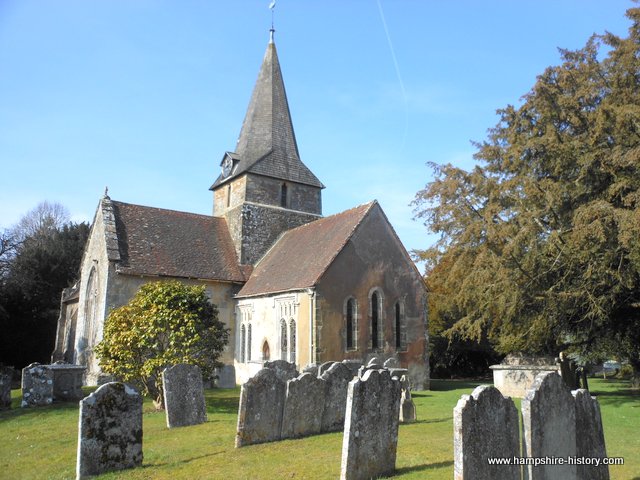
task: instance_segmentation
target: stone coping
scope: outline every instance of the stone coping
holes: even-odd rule
[[[69,364],[54,364],[56,363],[47,365],[45,364],[40,366],[53,370],[77,370],[82,371],[86,370],[87,367],[79,365]]]
[[[488,368],[495,370],[527,370],[532,371],[530,370],[547,371],[557,371],[559,368],[559,366],[553,365],[518,365],[496,364],[498,365],[493,365]]]

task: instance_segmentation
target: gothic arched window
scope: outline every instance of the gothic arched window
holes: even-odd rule
[[[396,302],[395,307],[395,344],[396,350],[402,350],[403,345],[402,344],[402,310],[400,302]]]
[[[378,295],[375,291],[371,297],[371,339],[372,349],[375,349],[379,348],[379,327],[380,329],[379,320],[379,304]]]
[[[283,318],[280,322],[280,346],[281,354],[280,359],[287,361],[287,326],[286,322]]]
[[[269,361],[270,359],[270,348],[268,343],[269,342],[265,340],[263,343],[262,348],[262,360],[265,361]]]
[[[246,344],[246,332],[245,325],[241,325],[241,335],[240,356],[240,362],[243,363],[245,362]]]
[[[252,328],[251,324],[248,324],[247,329],[247,342],[246,346],[247,356],[247,362],[251,362],[251,352],[252,332]]]
[[[346,305],[346,310],[345,314],[346,318],[346,350],[353,350],[357,348],[356,344],[357,342],[357,331],[356,308],[356,303],[354,298],[348,298]]]

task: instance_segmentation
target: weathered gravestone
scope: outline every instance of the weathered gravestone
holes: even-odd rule
[[[170,428],[200,424],[206,422],[207,418],[201,369],[195,365],[179,364],[163,369],[162,376],[167,427]]]
[[[216,370],[216,374],[217,378],[215,383],[218,388],[225,389],[230,389],[236,387],[236,382],[235,367],[232,365],[224,365]]]
[[[401,389],[400,413],[399,420],[402,423],[411,423],[417,421],[416,408],[412,399],[409,381],[404,374],[400,379],[402,391]],[[393,373],[389,373],[393,376]]]
[[[303,369],[302,373],[310,373],[315,376],[317,377],[319,376],[318,372],[319,372],[320,365],[316,363],[310,363],[312,364],[307,364]]]
[[[322,432],[328,432],[341,430],[344,428],[345,412],[349,382],[353,379],[353,375],[350,369],[344,363],[334,363],[328,370],[324,372],[320,378],[325,381],[326,389],[325,403],[321,414]]]
[[[122,383],[112,382],[101,386],[93,393],[80,402],[80,412],[76,474],[78,480],[109,471],[131,468],[141,465],[143,460],[142,443],[143,434],[142,427],[142,397],[134,390]]]
[[[237,429],[235,444],[236,448],[251,444],[262,443],[279,440],[281,434],[283,410],[286,383],[278,377],[276,369],[268,368],[263,368],[257,374],[242,385],[240,396]]]
[[[395,469],[398,434],[398,425],[400,394],[401,387],[399,381],[392,379],[386,370],[369,370],[360,378],[354,379],[349,383],[342,453],[341,480],[363,480],[391,474]]]
[[[42,365],[38,363],[33,363],[22,369],[22,407],[39,406],[50,405],[53,401],[53,372],[46,365]]]
[[[0,367],[0,409],[7,409],[11,408],[11,386],[13,375],[13,369],[9,367]]]
[[[321,376],[330,368],[337,362],[333,361],[328,361],[323,363],[319,366],[318,373],[319,378]]]
[[[563,465],[553,464],[553,457],[559,458],[576,457],[576,413],[575,402],[570,390],[556,371],[538,374],[522,401],[523,429],[523,456],[543,458],[549,457],[552,461],[547,464],[535,466],[531,465],[524,466],[525,479],[532,480],[577,480],[576,465],[567,463]]]
[[[264,362],[263,368],[270,369],[274,371],[276,375],[281,381],[285,383],[290,379],[297,378],[299,374],[297,370],[295,364],[288,362],[284,360],[275,360],[275,361]]]
[[[57,362],[47,366],[53,373],[53,401],[77,401],[81,399],[85,396],[81,388],[83,383],[83,376],[87,367],[77,365],[69,364],[62,362]]]
[[[295,379],[291,379],[287,383],[282,422],[281,438],[295,438],[320,433],[322,424],[322,413],[325,402],[325,381],[309,373],[305,373]]]
[[[351,371],[352,377],[358,376],[358,371],[362,365],[362,362],[358,360],[343,360],[341,363],[345,365]]]
[[[454,480],[520,480],[520,465],[490,465],[487,459],[491,457],[504,457],[511,458],[520,456],[518,412],[511,398],[503,396],[497,388],[485,385],[475,388],[471,395],[463,395],[454,409]]]
[[[600,410],[598,402],[596,398],[590,396],[589,391],[582,389],[571,392],[575,398],[576,412],[576,456],[587,459],[597,458],[602,459],[607,456]],[[609,480],[609,472],[608,465],[602,463],[600,459],[600,465],[577,465],[577,477],[581,480]]]

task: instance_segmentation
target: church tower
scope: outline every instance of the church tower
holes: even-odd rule
[[[254,265],[266,252],[283,232],[318,219],[322,215],[321,190],[325,187],[301,160],[299,154],[276,49],[272,29],[270,39],[240,133],[235,152],[225,152],[221,162],[221,173],[210,188],[214,193],[213,215],[226,218],[240,263]]]

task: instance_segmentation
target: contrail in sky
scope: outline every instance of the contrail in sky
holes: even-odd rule
[[[380,0],[377,0],[377,4],[389,47],[394,64],[396,73],[400,86],[403,97],[405,109],[405,127],[401,144],[399,151],[403,151],[408,132],[408,101],[406,92],[400,71],[390,34],[387,25],[383,9]]]

